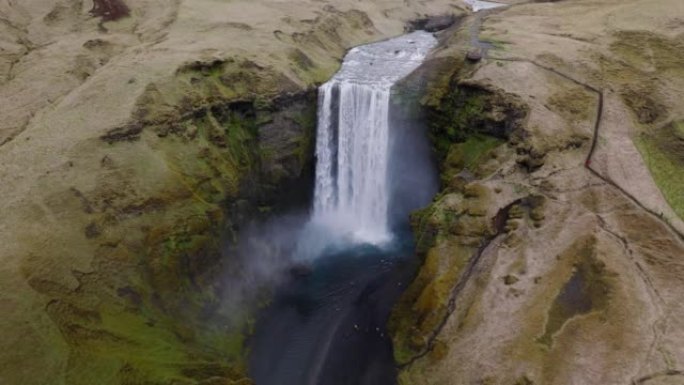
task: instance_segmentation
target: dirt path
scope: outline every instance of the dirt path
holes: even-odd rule
[[[619,191],[630,200],[659,221],[667,226],[677,237],[680,241],[684,242],[684,233],[680,232],[676,227],[662,217],[662,215],[657,213],[643,204],[633,195],[627,191],[608,177],[603,175],[592,167],[592,160],[596,152],[604,110],[604,94],[602,90],[568,75],[551,67],[539,63],[534,60],[519,58],[504,58],[489,56],[488,51],[491,46],[488,42],[482,41],[475,35],[481,26],[482,18],[491,13],[491,11],[476,15],[473,25],[478,27],[476,31],[471,27],[471,41],[474,46],[483,50],[483,55],[485,59],[511,62],[522,62],[531,64],[544,70],[555,74],[574,83],[583,87],[598,96],[597,109],[597,115],[595,119],[593,135],[590,150],[587,155],[584,165],[586,169],[599,178]]]
[[[671,231],[680,241],[684,242],[684,235],[674,226],[653,210],[647,207],[634,196],[608,177],[603,175],[592,166],[592,160],[596,152],[604,113],[604,95],[603,90],[577,79],[554,68],[544,65],[533,60],[522,58],[504,58],[488,56],[488,52],[492,45],[485,41],[480,40],[478,35],[481,28],[484,17],[505,8],[482,11],[477,13],[469,29],[470,33],[470,44],[475,48],[482,50],[484,59],[511,62],[521,62],[528,63],[559,76],[584,88],[597,96],[597,109],[590,149],[584,163],[584,168],[596,177],[617,190],[644,211],[668,227]],[[489,238],[470,260],[462,277],[458,281],[452,291],[444,318],[429,337],[425,349],[413,357],[407,362],[398,367],[402,369],[408,367],[429,353],[433,348],[436,340],[455,308],[456,300],[478,263],[482,254],[501,233],[497,232],[495,236]],[[654,378],[663,376],[684,375],[684,371],[674,370],[656,373],[633,380],[633,384],[642,384]],[[652,280],[637,261],[633,261],[647,285],[660,300],[660,295],[653,285]],[[627,240],[612,232],[612,233],[627,245]],[[604,222],[603,218],[599,217],[600,223]],[[659,334],[656,330],[656,341]],[[517,202],[513,202],[508,208]],[[516,6],[512,5],[506,8]]]

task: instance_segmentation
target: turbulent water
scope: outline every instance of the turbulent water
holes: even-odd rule
[[[493,2],[477,0],[465,0],[466,3],[471,7],[474,12],[479,12],[477,11],[495,8],[507,5],[505,4],[504,4]]]
[[[331,228],[337,236],[350,238],[361,243],[381,244],[391,240],[388,212],[390,201],[390,184],[388,178],[390,131],[390,98],[392,86],[419,66],[427,54],[436,44],[436,40],[430,33],[416,32],[411,34],[381,42],[354,48],[346,56],[341,70],[319,90],[319,111],[316,150],[317,162],[313,221]]]

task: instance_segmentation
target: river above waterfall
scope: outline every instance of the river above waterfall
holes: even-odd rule
[[[484,10],[507,6],[507,4],[505,4],[494,2],[478,0],[465,0],[466,3],[470,6],[473,11],[474,12],[478,12],[482,10]]]

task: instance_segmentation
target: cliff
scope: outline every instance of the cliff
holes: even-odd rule
[[[435,67],[423,102],[432,128],[433,144],[440,157],[443,189],[431,206],[412,216],[423,266],[396,308],[391,321],[402,384],[666,384],[682,382],[682,314],[678,299],[684,291],[681,272],[684,253],[681,195],[682,140],[676,139],[684,110],[681,97],[684,63],[681,47],[684,9],[678,1],[570,1],[521,3],[468,19],[460,29],[442,33],[442,46],[431,62]],[[486,50],[480,62],[465,61],[466,53],[476,48]]]
[[[225,305],[226,283],[242,279],[242,265],[232,250],[247,222],[288,205],[305,202],[312,164],[316,84],[330,77],[350,46],[401,34],[407,20],[452,10],[447,1],[429,1],[407,6],[388,2],[247,1],[77,0],[1,0],[0,5],[0,182],[0,313],[0,382],[10,384],[127,384],[246,383],[243,341],[251,323],[249,309],[259,304],[257,299],[237,307]]]

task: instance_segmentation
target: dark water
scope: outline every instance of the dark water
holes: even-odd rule
[[[391,343],[385,327],[391,309],[414,272],[414,261],[411,257],[412,245],[406,245],[390,251],[383,251],[372,247],[362,246],[322,256],[307,270],[291,275],[287,282],[279,288],[273,302],[259,317],[251,343],[250,372],[257,385],[396,385],[396,376]]]

